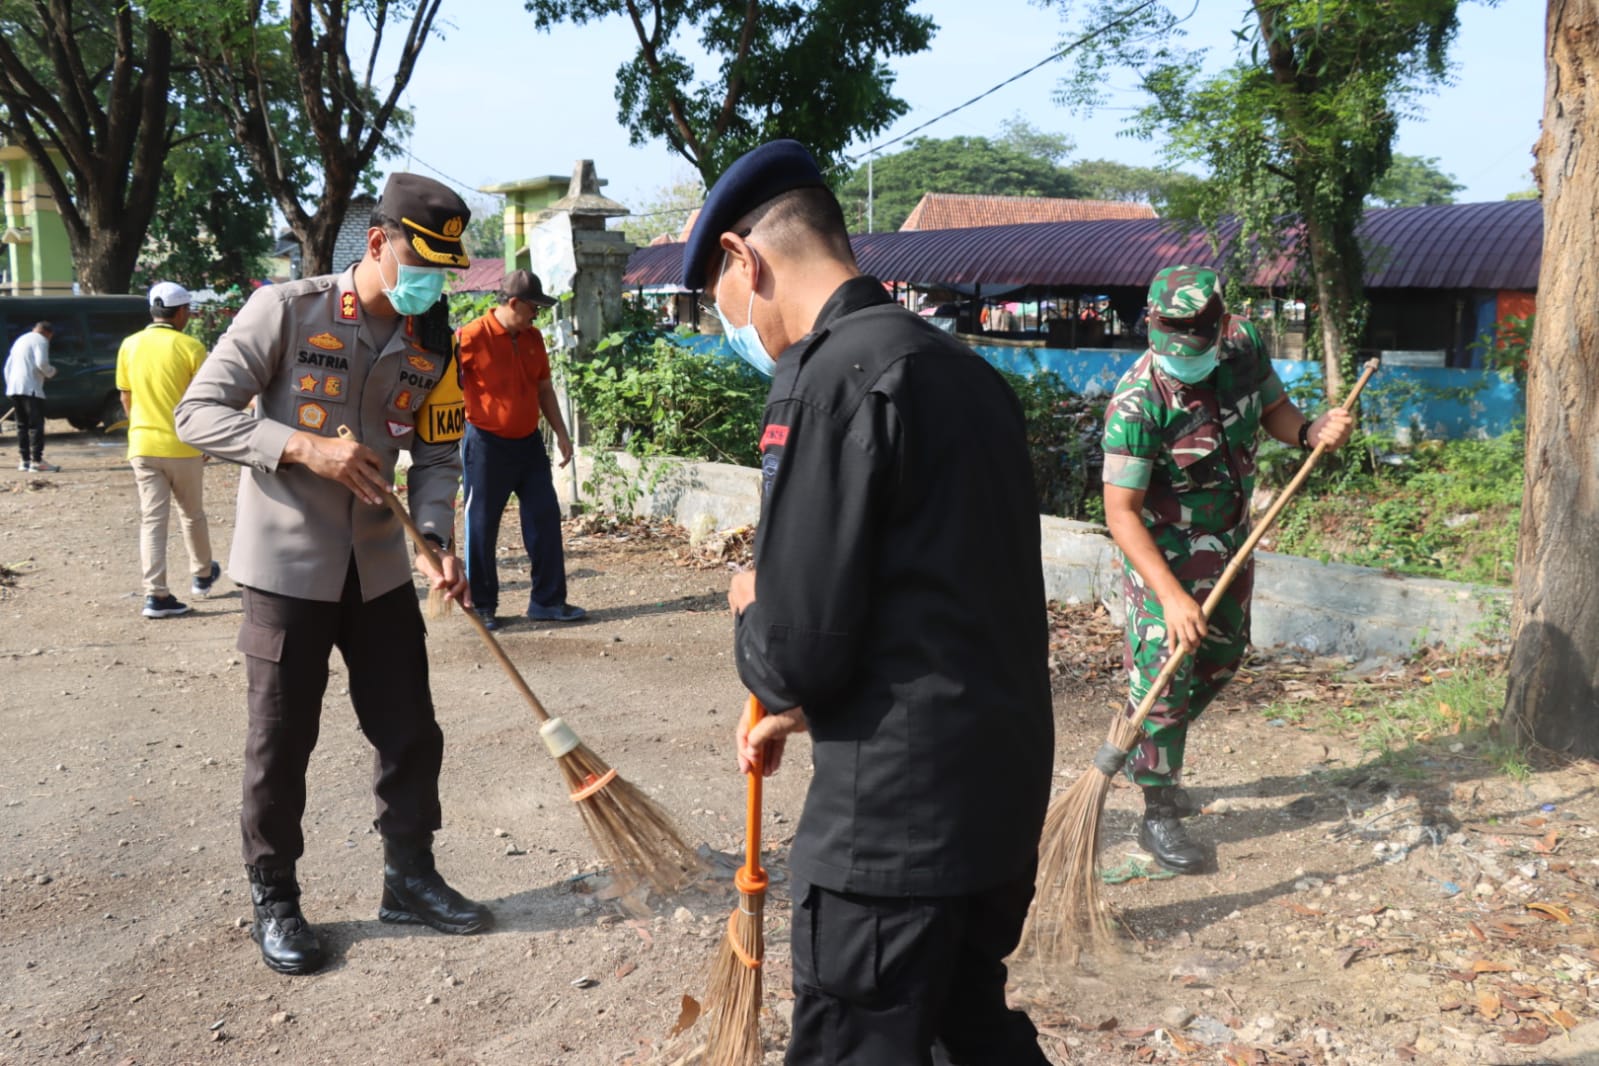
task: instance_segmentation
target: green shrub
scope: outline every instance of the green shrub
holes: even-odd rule
[[[1270,550],[1418,575],[1490,584],[1508,584],[1512,573],[1521,516],[1525,435],[1517,430],[1489,440],[1432,441],[1404,449],[1392,439],[1359,433],[1343,451],[1326,457],[1304,491],[1288,508],[1270,538]],[[1261,446],[1262,483],[1278,489],[1290,478],[1304,457],[1296,450],[1271,442]]]
[[[1087,521],[1104,521],[1101,481],[1103,458],[1101,447],[1105,402],[1086,399],[1073,392],[1056,372],[1043,369],[1035,362],[1031,375],[1000,371],[1021,401],[1026,424],[1040,513]]]
[[[753,466],[759,463],[759,429],[769,381],[741,361],[694,351],[657,332],[642,329],[614,332],[599,343],[592,358],[581,361],[559,356],[554,362],[574,396],[594,443],[602,448],[619,447],[637,457],[667,456]]]

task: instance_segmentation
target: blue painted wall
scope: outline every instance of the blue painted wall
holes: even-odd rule
[[[1477,369],[1394,367],[1381,368],[1364,393],[1362,408],[1366,426],[1413,439],[1454,439],[1491,437],[1506,433],[1522,421],[1526,404],[1521,386],[1491,371]],[[1027,375],[1036,367],[1057,373],[1074,392],[1108,394],[1141,353],[1127,350],[1025,348],[1006,346],[978,346],[974,349],[995,367]],[[1289,388],[1314,389],[1314,398],[1300,402],[1314,412],[1323,406],[1320,387],[1321,373],[1319,363],[1297,360],[1272,360],[1279,376]],[[721,336],[698,336],[678,339],[695,350],[731,353]]]

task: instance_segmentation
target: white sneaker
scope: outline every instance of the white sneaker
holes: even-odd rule
[[[32,464],[32,471],[45,473],[60,472],[61,467],[49,463],[41,460]]]
[[[31,464],[26,461],[20,461],[17,468],[19,472],[30,472],[32,468]]]

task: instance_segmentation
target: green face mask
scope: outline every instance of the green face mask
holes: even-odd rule
[[[396,259],[396,279],[392,287],[384,286],[383,292],[396,311],[404,315],[415,315],[424,313],[436,303],[442,293],[447,272],[442,268],[412,266],[400,263],[390,244],[386,242],[385,246],[389,255]],[[380,262],[380,280],[382,276]]]
[[[1214,372],[1218,364],[1219,345],[1201,355],[1176,357],[1159,355],[1154,356],[1156,366],[1164,373],[1178,381],[1191,385],[1201,382]]]

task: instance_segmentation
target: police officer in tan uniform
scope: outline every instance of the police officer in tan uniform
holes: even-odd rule
[[[295,865],[302,853],[306,768],[317,738],[330,652],[337,646],[348,668],[351,698],[362,730],[376,749],[374,791],[385,862],[380,918],[465,935],[490,927],[491,913],[448,886],[433,866],[432,834],[441,824],[438,783],[444,745],[430,696],[424,631],[402,525],[380,502],[401,449],[410,450],[409,505],[417,526],[443,550],[441,569],[420,555],[414,561],[435,587],[470,607],[463,566],[448,549],[461,468],[456,438],[415,429],[460,423],[424,408],[451,366],[448,346],[424,344],[423,315],[436,310],[446,271],[469,265],[461,239],[470,211],[454,192],[427,177],[392,175],[371,220],[364,258],[342,273],[261,288],[244,306],[175,411],[180,438],[211,455],[243,465],[229,574],[244,590],[239,648],[247,657],[249,713],[241,821],[244,853],[256,918],[253,934],[270,969],[291,974],[314,972],[323,962],[322,946],[301,913]],[[348,426],[357,439],[340,439],[339,427]]]

